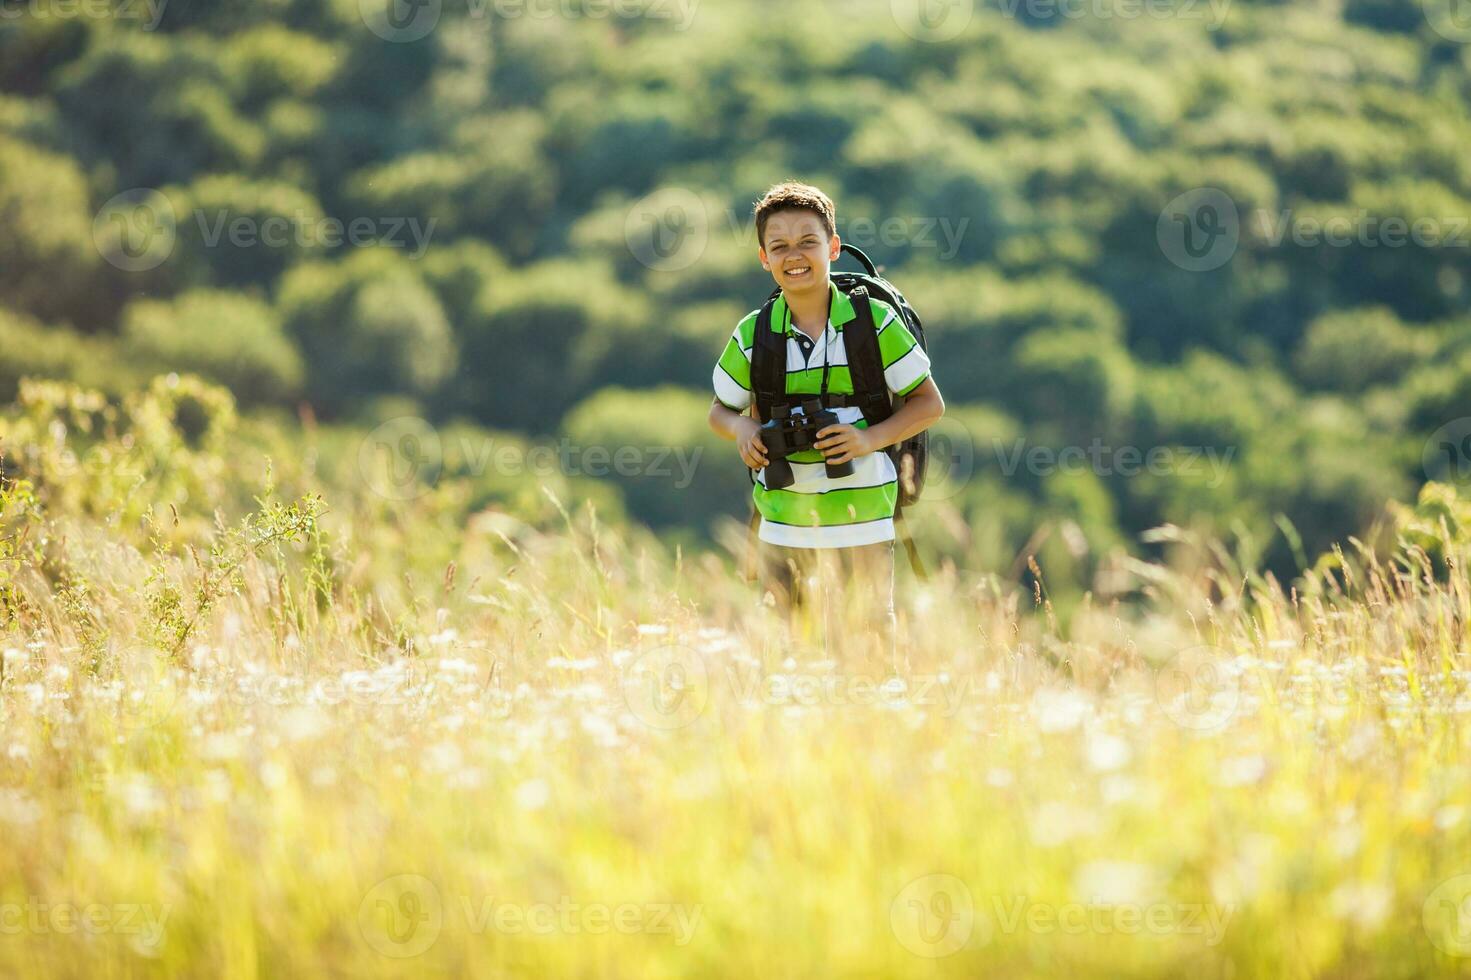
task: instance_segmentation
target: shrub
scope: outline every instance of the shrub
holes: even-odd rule
[[[299,394],[305,374],[299,352],[282,330],[278,314],[267,304],[243,294],[214,290],[195,290],[170,300],[137,300],[126,309],[123,328],[128,352],[153,373],[172,371],[195,372],[227,385],[241,402],[249,404],[282,400]]]

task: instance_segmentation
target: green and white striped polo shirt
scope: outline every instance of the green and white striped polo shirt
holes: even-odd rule
[[[897,499],[897,476],[889,454],[879,450],[853,459],[854,473],[834,480],[827,477],[820,450],[806,450],[789,457],[795,482],[786,489],[767,490],[762,470],[752,491],[761,519],[758,539],[786,547],[819,548],[848,547],[894,540],[893,518]],[[855,317],[850,299],[831,282],[830,320],[824,334],[804,353],[783,296],[775,301],[770,328],[787,336],[786,392],[790,394],[819,394],[825,351],[829,365],[828,390],[835,393],[854,393],[841,328]],[[870,298],[887,387],[895,394],[909,394],[930,375],[930,360],[892,307]],[[744,411],[752,404],[750,367],[758,310],[748,314],[737,325],[714,370],[713,381],[716,397],[731,410]],[[834,408],[838,421],[863,428],[867,426],[858,407]]]

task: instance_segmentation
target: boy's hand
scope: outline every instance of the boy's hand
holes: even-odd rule
[[[764,468],[767,464],[767,452],[761,437],[761,425],[753,418],[743,416],[741,431],[737,441],[740,455],[744,463],[750,468],[756,470]]]
[[[840,423],[827,426],[817,432],[818,438],[813,445],[823,453],[826,462],[837,464],[850,461],[873,450],[867,429],[860,429],[850,424]]]

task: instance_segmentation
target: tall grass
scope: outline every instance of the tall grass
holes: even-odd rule
[[[31,385],[5,425],[7,461],[0,505],[0,719],[0,974],[61,976],[1141,976],[1420,976],[1466,972],[1471,936],[1471,784],[1465,627],[1471,608],[1460,500],[1443,487],[1401,512],[1391,549],[1350,542],[1285,587],[1179,528],[1157,530],[1174,548],[1170,564],[1118,563],[1112,593],[1061,616],[1047,604],[1044,568],[1032,592],[948,568],[924,584],[901,579],[903,659],[896,665],[823,642],[803,621],[794,637],[719,555],[670,554],[646,534],[607,526],[548,487],[544,522],[484,509],[458,520],[453,485],[408,503],[385,501],[330,475],[323,446],[291,455],[184,380],[163,383],[116,412],[74,390]],[[105,466],[64,465],[67,450]]]

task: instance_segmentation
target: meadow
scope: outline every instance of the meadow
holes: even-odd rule
[[[1450,3],[1358,0],[820,2],[309,0],[0,3],[0,977],[1423,977],[1471,973],[1471,788],[1467,622],[1471,614],[1471,163],[1471,30]],[[773,286],[757,259],[751,202],[788,174],[832,194],[842,238],[865,249],[921,312],[948,413],[930,432],[941,467],[910,517],[933,576],[900,575],[901,656],[876,658],[863,631],[828,638],[810,615],[786,623],[740,575],[747,472],[706,423],[712,370],[731,329]]]
[[[1168,562],[1120,561],[1106,598],[1054,609],[1039,567],[1030,588],[944,565],[925,583],[901,576],[902,662],[880,664],[774,618],[719,550],[690,555],[541,486],[551,520],[533,524],[488,507],[461,523],[444,517],[462,487],[448,480],[408,502],[368,492],[345,433],[307,432],[291,454],[236,418],[223,390],[174,376],[117,405],[69,385],[29,382],[0,424],[6,458],[0,508],[0,725],[0,975],[66,977],[478,976],[1414,977],[1465,973],[1471,949],[1471,834],[1468,506],[1450,487],[1430,483],[1415,504],[1393,506],[1387,542],[1346,541],[1287,585],[1242,565],[1228,547],[1164,525]]]

